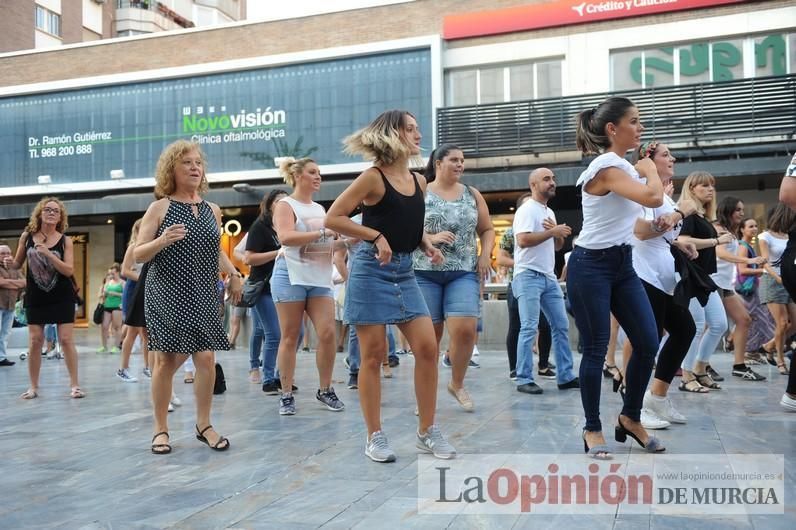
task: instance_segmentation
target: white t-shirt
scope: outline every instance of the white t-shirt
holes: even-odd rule
[[[323,241],[316,241],[299,247],[282,245],[286,262],[291,285],[297,285],[333,288],[332,277],[332,252],[334,241],[331,237]],[[290,205],[296,217],[295,230],[302,232],[316,232],[320,239],[320,230],[324,229],[325,209],[318,203],[314,202],[307,204],[298,201],[290,196],[280,199]]]
[[[578,179],[576,186],[582,186],[582,199],[583,221],[582,229],[578,237],[577,246],[588,249],[603,249],[630,243],[636,219],[642,216],[642,206],[613,192],[600,196],[589,194],[585,189],[586,184],[602,170],[611,167],[619,168],[629,174],[633,179],[641,181],[639,174],[630,163],[613,152],[609,152],[601,155],[594,159]]]
[[[769,252],[768,262],[773,269],[779,274],[781,274],[779,262],[786,248],[788,242],[788,238],[782,238],[776,237],[767,231],[762,232],[757,238],[764,241],[768,244]]]
[[[656,237],[645,240],[640,240],[634,237],[632,241],[633,249],[633,265],[638,276],[647,283],[672,296],[677,282],[675,272],[675,265],[674,258],[671,253],[670,244],[679,234],[683,223],[679,221],[673,229]],[[653,209],[649,208],[643,208],[643,220],[650,221],[671,213],[675,210],[676,204],[670,197],[664,195],[664,201],[662,206]]]
[[[517,243],[519,234],[544,232],[543,221],[549,217],[555,224],[556,220],[554,211],[534,200],[530,199],[517,209],[513,224],[513,230],[515,243],[514,252],[514,273],[515,277],[523,271],[532,270],[542,273],[555,280],[554,268],[555,262],[555,239],[551,237],[536,246],[522,248]]]
[[[717,256],[717,272],[712,274],[711,277],[716,285],[722,289],[729,290],[734,290],[736,274],[737,269],[736,264],[722,259]],[[731,242],[724,245],[724,249],[731,254],[736,255],[739,247],[738,239],[733,238]]]

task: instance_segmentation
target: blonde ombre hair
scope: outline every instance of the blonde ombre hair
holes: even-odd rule
[[[302,174],[306,165],[310,163],[317,163],[312,159],[307,157],[299,159],[296,159],[292,157],[286,157],[280,161],[279,170],[284,182],[294,188],[296,184],[297,177]]]
[[[406,115],[415,118],[409,111],[399,110],[389,110],[380,115],[366,127],[355,132],[343,140],[344,152],[351,155],[359,155],[368,160],[372,161],[377,165],[389,165],[400,159],[411,157],[411,150],[400,133],[406,126]]]
[[[207,164],[206,157],[199,144],[185,140],[177,140],[164,148],[157,162],[155,178],[156,183],[154,192],[157,199],[163,198],[173,194],[176,188],[174,168],[184,155],[192,151],[196,151],[199,155],[202,161],[202,178],[197,192],[200,194],[207,192],[209,188],[206,176]]]
[[[692,200],[696,205],[698,212],[703,215],[712,222],[716,220],[717,207],[715,193],[713,197],[707,205],[703,204],[693,193],[693,188],[699,185],[705,185],[709,184],[715,187],[715,179],[713,175],[705,171],[696,171],[689,174],[684,183],[682,191],[681,198]]]
[[[131,235],[130,239],[128,243],[128,247],[136,246],[137,239],[139,234],[140,226],[142,222],[142,218],[138,218],[134,223],[131,230]]]
[[[38,232],[41,228],[42,220],[42,212],[47,203],[53,202],[57,204],[60,210],[60,217],[58,222],[56,225],[56,230],[61,233],[64,233],[68,228],[68,216],[66,208],[63,202],[59,199],[55,197],[44,197],[35,206],[27,224],[26,231],[31,234]]]

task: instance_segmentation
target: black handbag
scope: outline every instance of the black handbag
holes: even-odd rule
[[[259,299],[265,286],[265,280],[254,281],[250,281],[250,278],[247,278],[242,287],[242,293],[240,301],[238,304],[239,307],[253,307]]]
[[[98,325],[102,324],[103,320],[104,312],[104,307],[102,303],[98,303],[93,313],[93,322]]]

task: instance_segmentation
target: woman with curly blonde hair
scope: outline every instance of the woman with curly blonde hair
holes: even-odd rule
[[[203,201],[201,194],[207,187],[205,158],[198,144],[180,139],[166,147],[157,163],[155,195],[159,198],[149,206],[142,220],[134,255],[136,262],[149,263],[145,281],[144,311],[150,349],[153,353],[152,391],[155,425],[151,451],[156,454],[170,453],[167,413],[172,390],[172,378],[177,369],[191,356],[195,365],[196,438],[213,449],[221,452],[230,448],[229,440],[216,432],[209,421],[215,377],[215,350],[230,350],[218,308],[216,288],[220,269],[232,276],[228,286],[233,300],[238,301],[241,293],[240,275],[220,247],[221,213],[219,206]]]
[[[75,294],[71,280],[74,270],[72,240],[63,233],[68,227],[68,218],[66,208],[62,201],[54,197],[45,197],[38,202],[32,213],[28,224],[19,241],[14,258],[6,257],[2,266],[13,269],[20,269],[27,259],[28,264],[24,305],[27,313],[29,337],[29,352],[40,352],[44,341],[44,325],[56,323],[59,341],[62,347],[70,377],[71,398],[82,398],[86,395],[78,383],[78,360],[73,335],[75,311]],[[38,398],[38,390],[41,355],[30,355],[28,366],[31,387],[20,396],[24,399]]]

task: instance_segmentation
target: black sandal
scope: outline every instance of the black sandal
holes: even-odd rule
[[[614,378],[615,374],[614,370],[619,371],[616,365],[610,365],[606,363],[605,362],[603,369],[603,376],[606,378]]]
[[[716,390],[722,389],[718,383],[714,382],[710,375],[706,373],[704,374],[698,374],[694,373],[697,382],[702,386],[709,389]]]
[[[212,425],[209,425],[200,431],[197,424],[195,427],[197,432],[196,439],[206,444],[207,446],[216,451],[226,451],[230,446],[229,440],[225,437],[220,436],[217,442],[213,445],[209,444],[209,440],[202,434],[212,428]],[[222,446],[223,442],[226,444]]]
[[[151,453],[162,455],[171,453],[172,447],[167,443],[154,444],[156,438],[162,435],[166,435],[168,440],[169,436],[169,433],[165,431],[157,433],[153,436],[151,448]]]

